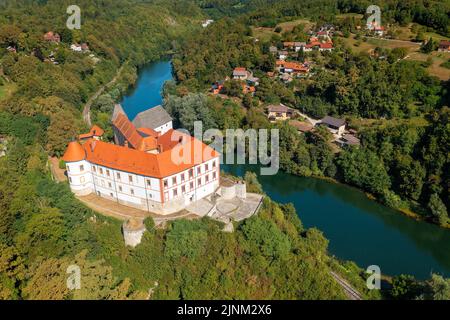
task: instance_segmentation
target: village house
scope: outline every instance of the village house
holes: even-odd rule
[[[327,127],[330,132],[340,137],[341,136],[343,135],[345,130],[346,124],[345,120],[341,119],[339,119],[329,116],[325,116],[319,123],[319,125],[323,125]]]
[[[249,73],[246,68],[242,67],[236,67],[233,71],[233,79],[238,80],[242,80],[246,81],[249,76]]]
[[[100,140],[104,133],[104,130],[98,126],[96,125],[94,125],[89,132],[85,134],[81,134],[78,136],[78,140],[81,142],[89,140],[89,139]]]
[[[289,54],[289,52],[284,50],[280,51],[278,53],[278,59],[281,60],[286,60],[288,58]]]
[[[59,34],[51,31],[48,31],[44,36],[44,40],[47,41],[55,43],[60,43],[61,39]]]
[[[215,21],[211,19],[208,19],[206,20],[202,23],[202,27],[205,28],[207,27]]]
[[[215,95],[219,94],[219,92],[220,94],[223,88],[224,81],[218,81],[214,83],[213,84],[211,88],[211,92]]]
[[[329,42],[325,42],[327,43],[320,43],[319,47],[319,51],[327,51],[331,52],[334,48],[333,49],[333,44]]]
[[[360,145],[360,141],[355,135],[346,133],[348,134],[343,134],[341,138],[337,139],[336,142],[338,145],[342,147],[347,146],[358,146]]]
[[[450,41],[446,40],[441,40],[439,44],[438,51],[441,52],[450,52]]]
[[[312,49],[316,49],[320,51],[331,51],[334,49],[333,44],[332,42],[328,42],[312,41],[305,46],[304,51],[306,52],[310,52],[314,50]]]
[[[296,52],[300,51],[302,47],[305,47],[306,45],[306,43],[304,42],[284,42],[283,45],[284,49],[287,50],[292,50]]]
[[[309,68],[310,67],[305,64],[301,64],[297,62],[290,62],[278,60],[276,63],[279,72],[297,76],[302,74],[306,74],[309,72]]]
[[[77,141],[70,142],[62,159],[66,162],[66,168],[71,190],[78,196],[83,196],[91,194],[128,206],[158,214],[170,214],[183,210],[190,204],[200,200],[214,193],[219,188],[220,161],[219,155],[215,150],[187,134],[173,129],[158,131],[160,121],[150,127],[136,127],[123,112],[122,108],[117,107],[113,116],[113,124],[116,137],[116,144],[109,143],[94,139],[88,139],[82,144]],[[173,154],[182,157],[179,162]],[[144,117],[138,121],[149,120]]]
[[[275,105],[269,105],[267,108],[267,114],[269,121],[287,120],[292,118],[294,114],[294,110],[280,103],[281,104]]]
[[[307,122],[303,121],[294,120],[290,120],[289,123],[292,126],[297,129],[298,132],[302,134],[309,132],[313,129],[313,125]]]
[[[75,43],[70,46],[71,50],[77,52],[87,52],[89,51],[89,47],[86,43],[80,44]]]
[[[374,22],[368,23],[366,27],[367,29],[368,30],[373,32],[374,34],[374,35],[382,37],[384,34],[385,30],[384,26],[378,26],[375,20]]]

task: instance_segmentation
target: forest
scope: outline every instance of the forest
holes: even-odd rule
[[[282,42],[308,38],[301,24],[291,31],[273,35],[269,41],[255,41],[252,28],[240,20],[226,17],[218,21],[194,38],[185,38],[184,50],[174,56],[173,62],[178,88],[171,91],[175,95],[182,96],[189,92],[206,92],[211,84],[230,75],[235,67],[246,67],[261,79],[255,95],[243,94],[239,85],[232,81],[225,81],[223,92],[230,97],[241,98],[244,109],[233,106],[233,102],[206,101],[214,113],[196,112],[208,124],[213,123],[223,130],[228,126],[262,128],[278,126],[281,131],[281,168],[288,172],[304,176],[327,177],[356,186],[369,193],[381,202],[416,218],[421,218],[445,227],[450,226],[448,210],[450,205],[449,180],[450,165],[447,153],[450,147],[448,119],[450,100],[450,81],[442,81],[428,74],[424,63],[402,59],[407,54],[399,49],[375,49],[374,55],[354,52],[343,43],[341,38],[335,37],[336,48],[332,53],[320,54],[316,52],[299,54],[298,61],[311,60],[316,61],[309,79],[297,79],[286,85],[279,80],[267,76],[267,71],[274,71],[275,59],[268,51],[270,45],[282,46]],[[271,124],[262,113],[265,105],[281,102],[317,119],[330,115],[346,119],[350,128],[358,131],[362,147],[346,149],[337,155],[330,146],[327,132],[320,131],[299,137],[291,126],[280,124]],[[170,111],[173,103],[167,102]],[[388,58],[379,59],[381,55]]]
[[[274,61],[267,53],[267,45],[257,44],[249,38],[252,34],[250,23],[269,25],[292,16],[310,16],[316,18],[337,12],[337,3],[323,0],[324,8],[309,0],[301,10],[293,1],[283,1],[271,9],[267,0],[238,2],[198,1],[79,0],[78,4],[84,9],[82,30],[67,31],[65,10],[71,1],[42,0],[38,1],[16,0],[2,3],[0,21],[0,88],[11,88],[0,92],[0,137],[7,140],[7,154],[0,157],[0,299],[346,299],[344,293],[330,275],[331,270],[344,273],[348,281],[367,299],[449,299],[449,280],[436,275],[425,281],[418,281],[408,276],[395,277],[390,287],[381,292],[367,290],[364,271],[351,262],[339,261],[327,254],[328,241],[318,229],[304,229],[292,205],[280,205],[267,198],[259,215],[234,226],[236,230],[233,234],[223,233],[220,224],[207,219],[174,221],[165,229],[155,229],[151,219],[145,221],[148,231],[141,244],[134,250],[124,246],[120,221],[97,214],[80,203],[71,193],[68,185],[53,181],[48,166],[48,156],[61,156],[68,142],[87,129],[81,114],[83,106],[99,87],[109,82],[123,65],[123,70],[117,82],[93,103],[93,117],[95,122],[109,128],[109,117],[113,104],[134,83],[139,66],[169,53],[176,53],[173,62],[178,83],[168,83],[165,88],[166,107],[187,129],[194,119],[201,119],[222,129],[241,127],[267,127],[271,125],[257,109],[257,102],[284,102],[294,106],[299,101],[313,101],[325,113],[343,114],[347,116],[386,117],[385,121],[364,131],[363,147],[334,156],[326,142],[326,132],[300,137],[287,126],[282,126],[282,169],[295,174],[335,177],[379,195],[396,207],[405,200],[417,202],[430,210],[434,218],[445,224],[448,218],[448,110],[444,107],[448,85],[426,76],[420,66],[412,67],[406,63],[377,62],[340,51],[329,63],[336,72],[331,78],[315,81],[297,92],[263,77],[260,91],[255,98],[246,96],[246,109],[231,100],[212,99],[198,92],[239,65],[255,69],[257,75],[273,67]],[[66,286],[66,267],[75,263],[83,269],[83,289],[72,293]],[[384,81],[382,74],[400,80],[407,94],[383,95],[387,83],[375,84],[373,80]],[[382,103],[368,106],[358,100],[366,97],[367,92],[359,91],[357,81],[374,85],[370,92]],[[70,44],[87,43],[96,60],[89,55],[70,51]],[[199,25],[210,11],[217,19],[228,16],[202,31]],[[61,34],[60,44],[44,41],[43,36],[48,30]],[[252,190],[261,192],[255,177],[249,174],[244,177]],[[392,126],[391,117],[404,119],[404,127]],[[338,87],[328,85],[339,78],[344,80]],[[342,3],[340,9],[350,10],[351,3]],[[370,154],[368,164],[357,160]],[[354,75],[355,68],[365,68],[364,72]],[[355,103],[353,108],[347,108],[349,99]]]

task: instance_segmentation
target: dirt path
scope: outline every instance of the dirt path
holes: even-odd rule
[[[50,165],[51,172],[54,179],[58,182],[62,182],[67,181],[67,177],[65,174],[65,170],[59,168],[59,159],[55,157],[49,157]]]
[[[115,83],[120,75],[123,69],[123,68],[127,62],[125,62],[118,70],[116,74],[112,80],[108,83],[100,87],[98,91],[87,101],[83,109],[83,118],[87,125],[90,127],[92,126],[90,113],[90,109],[93,103],[104,91],[107,87],[109,87]]]

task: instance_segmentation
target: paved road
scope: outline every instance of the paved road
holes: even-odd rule
[[[298,110],[296,110],[297,114],[306,119],[314,126],[317,126],[315,125],[321,121],[319,120],[317,120],[310,117],[303,113],[302,113]]]
[[[112,80],[108,83],[105,85],[101,86],[97,92],[87,101],[83,109],[83,118],[86,123],[90,128],[92,126],[90,113],[90,109],[93,103],[103,92],[106,88],[114,84],[117,80],[121,73],[126,62],[118,69],[118,70],[116,74]]]

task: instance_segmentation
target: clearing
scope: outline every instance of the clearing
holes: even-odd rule
[[[16,85],[15,84],[10,82],[10,83],[5,82],[3,85],[0,85],[0,100],[6,99],[12,95],[16,89]]]
[[[445,81],[450,79],[450,70],[440,65],[450,59],[450,53],[440,52],[435,51],[429,54],[418,52],[412,53],[406,58],[407,60],[422,61],[422,62],[426,61],[430,58],[432,59],[432,63],[427,69],[430,75],[436,76],[441,80]]]
[[[298,25],[302,24],[306,25],[305,26],[304,30],[307,31],[311,29],[315,24],[306,19],[299,19],[280,23],[274,28],[262,27],[252,27],[253,35],[254,37],[259,39],[262,41],[269,41],[273,35],[281,35],[281,33],[286,32],[292,31],[293,28]],[[277,27],[281,27],[282,30],[279,34],[274,31]]]

